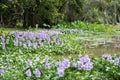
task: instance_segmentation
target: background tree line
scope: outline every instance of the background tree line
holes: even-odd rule
[[[120,0],[0,0],[0,24],[1,26],[12,27],[20,27],[27,28],[31,26],[31,27],[35,27],[36,25],[36,24],[41,27],[46,27],[42,24],[54,25],[60,22],[65,21],[71,22],[77,20],[79,20],[87,22],[91,22],[91,23],[95,22],[109,24],[115,24],[118,22],[120,22]]]

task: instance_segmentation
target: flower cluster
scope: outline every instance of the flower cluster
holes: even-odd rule
[[[93,64],[90,60],[89,56],[87,55],[85,55],[82,57],[83,56],[79,57],[79,61],[77,63],[78,69],[80,70],[84,69],[82,70],[91,70],[93,68]],[[75,63],[74,62],[74,64],[75,64]]]
[[[120,63],[120,59],[119,58],[115,58],[114,61],[114,65],[118,65]]]
[[[27,65],[32,66],[32,62],[33,61],[29,60],[27,61]]]
[[[45,58],[45,68],[48,69],[50,68],[50,65],[48,61],[49,61],[49,56],[46,55]]]
[[[5,72],[4,69],[0,69],[0,74],[3,74]]]
[[[2,45],[2,49],[5,49],[6,46],[4,45],[9,44],[10,40],[10,36],[12,36],[12,42],[14,46],[20,46],[24,48],[30,47],[34,47],[32,48],[36,49],[40,46],[44,46],[42,45],[47,44],[53,43],[61,45],[58,43],[64,43],[62,41],[58,39],[58,35],[61,34],[63,34],[58,30],[41,30],[37,32],[11,32],[9,36],[8,35],[6,39],[5,36],[5,35],[0,36],[0,38]]]
[[[5,49],[5,35],[1,35],[3,36],[0,36],[2,47],[2,49]]]
[[[36,77],[40,77],[41,75],[41,73],[37,68],[34,72],[34,73]],[[26,74],[27,77],[31,77],[32,75],[32,73],[30,69],[28,69],[25,74]],[[29,58],[29,60],[27,60],[27,65],[31,67],[32,66],[32,62]],[[37,59],[38,61],[38,56]]]
[[[111,55],[107,54],[103,54],[102,57],[103,59],[107,59],[110,63],[112,60],[112,59]]]
[[[59,76],[59,77],[63,77],[64,75],[65,68],[66,69],[70,67],[70,63],[68,59],[65,60],[61,62],[58,62],[57,65],[57,72]]]
[[[120,59],[117,57],[116,56],[114,60],[113,60],[111,55],[107,54],[103,54],[102,57],[104,59],[108,59],[106,60],[112,63],[114,63],[114,65],[118,65],[120,63]]]
[[[36,77],[40,77],[41,75],[41,73],[37,68],[34,72],[34,73]],[[30,69],[28,69],[25,74],[26,74],[27,77],[31,77],[32,75],[32,73]]]

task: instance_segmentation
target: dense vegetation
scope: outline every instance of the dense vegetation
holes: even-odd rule
[[[119,29],[120,15],[120,0],[0,0],[0,80],[120,80],[120,33]],[[114,24],[114,28],[113,25],[111,25]]]
[[[106,23],[106,24],[110,23],[113,24],[111,23],[117,24],[115,23],[120,22],[120,0],[83,0],[1,0],[0,3],[0,24],[1,26],[14,27],[22,27],[26,28],[31,26],[32,27],[40,26],[41,27],[47,27],[42,24],[53,25],[54,25],[60,22],[64,21],[69,22],[77,20],[80,20],[85,22],[89,22]]]
[[[35,79],[40,80],[65,80],[76,79],[74,80],[81,79],[87,80],[90,79],[95,80],[106,79],[115,80],[113,79],[119,80],[120,78],[120,57],[116,54],[112,55],[112,56],[108,54],[101,55],[103,54],[102,52],[100,57],[89,57],[90,53],[87,50],[91,43],[95,42],[99,42],[97,46],[101,46],[102,40],[98,41],[94,41],[94,39],[86,39],[89,41],[84,41],[83,39],[79,39],[82,37],[93,36],[101,34],[109,34],[106,32],[102,31],[98,29],[92,31],[92,28],[90,31],[88,26],[88,29],[84,30],[80,29],[61,29],[49,30],[29,31],[19,31],[10,32],[6,33],[2,32],[0,38],[0,57],[1,55],[0,62],[0,75],[1,79],[5,80],[9,79],[11,80],[16,79],[14,80],[19,79],[24,80],[22,79],[31,80]],[[105,41],[105,45],[108,42],[115,43],[115,45],[110,46],[111,47],[113,46],[114,50],[116,44],[113,40],[117,41],[114,37],[114,39],[110,41]],[[108,27],[107,28],[103,28],[104,30],[109,32],[109,30],[114,31],[112,28]],[[67,57],[62,58],[61,55],[65,56]],[[87,26],[92,25],[97,25],[95,24],[90,24]],[[96,30],[97,30],[99,31],[97,33]],[[114,33],[111,34],[115,34],[115,31]],[[60,57],[57,56],[59,55]]]

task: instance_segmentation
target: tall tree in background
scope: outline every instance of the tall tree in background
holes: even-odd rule
[[[95,22],[107,24],[117,24],[117,22],[120,22],[120,0],[0,0],[0,24],[1,26],[14,27],[18,27],[27,28],[31,26],[31,27],[35,27],[36,23],[37,24],[41,27],[46,27],[42,24],[54,25],[60,22],[64,21],[68,21],[68,22],[77,20],[81,20],[81,21],[94,23]]]
[[[117,10],[116,9],[116,0],[114,0],[114,25],[118,24],[117,23],[117,17],[116,19],[117,15],[117,11],[116,13]]]

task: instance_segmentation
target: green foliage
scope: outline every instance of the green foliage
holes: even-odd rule
[[[116,57],[120,58],[117,56],[113,56],[112,58],[112,62],[110,62],[106,59],[102,59],[101,57],[99,58],[94,58],[96,57],[91,58],[91,60],[93,63],[93,68],[92,70],[88,70],[88,71],[81,69],[83,70],[79,70],[76,66],[76,68],[72,66],[72,63],[76,61],[76,62],[79,61],[80,58],[69,59],[71,64],[70,63],[70,67],[65,70],[64,75],[63,77],[59,77],[57,73],[56,65],[56,61],[57,62],[62,60],[54,60],[51,56],[49,60],[50,65],[50,69],[45,69],[44,65],[45,63],[44,58],[45,60],[45,56],[42,56],[39,54],[40,55],[36,54],[26,54],[22,55],[22,52],[15,52],[9,55],[3,55],[1,56],[2,60],[1,59],[2,65],[3,66],[5,67],[1,67],[5,70],[4,74],[1,74],[1,78],[4,79],[28,79],[26,80],[33,79],[38,79],[36,80],[47,79],[45,80],[50,79],[64,80],[73,79],[83,79],[87,80],[90,79],[94,80],[99,79],[97,80],[101,79],[105,79],[114,80],[114,79],[119,80],[120,78],[120,72],[119,67],[120,69],[120,62],[118,65],[114,65],[114,58]],[[41,74],[40,78],[37,78],[34,73],[35,68],[36,69],[39,69],[41,72]],[[27,77],[25,73],[28,69],[30,69],[32,73],[31,72],[32,76],[31,77]],[[32,66],[27,65],[27,61],[29,58],[32,62]],[[37,59],[39,56],[39,60],[37,62]],[[6,60],[7,58],[7,62]]]
[[[90,22],[94,23],[94,22],[106,24],[110,24],[114,23],[114,1],[110,0],[105,1],[103,0],[67,0],[27,0],[29,1],[23,0],[5,0],[0,2],[0,24],[4,26],[13,27],[20,27],[27,28],[31,26],[31,27],[35,27],[36,24],[39,24],[40,27],[50,28],[45,26],[42,24],[53,25],[60,23],[58,22],[67,21],[69,22],[79,20],[86,22]],[[116,21],[119,22],[120,22],[119,17],[120,19],[120,1],[118,0],[116,0],[116,4],[117,16]]]
[[[89,31],[98,32],[102,32],[113,33],[114,31],[113,27],[111,25],[107,25],[95,23],[88,23],[80,21],[75,21],[70,23],[64,22],[63,22],[59,24],[58,24],[55,26],[52,27],[54,28],[67,29],[67,28],[72,29],[80,29],[85,31],[85,30]]]
[[[65,70],[63,78],[58,76],[56,62],[64,61],[63,60],[62,56],[61,58],[61,53],[63,56],[67,54],[71,54],[75,55],[76,54],[82,54],[86,53],[86,50],[82,47],[88,44],[82,41],[83,40],[78,40],[80,37],[80,35],[85,36],[90,35],[91,37],[91,33],[88,31],[86,32],[82,30],[79,30],[82,28],[86,28],[83,30],[94,30],[96,34],[98,31],[100,26],[96,23],[93,24],[80,22],[78,21],[68,24],[74,26],[79,29],[63,29],[55,30],[57,31],[61,33],[61,34],[56,35],[56,34],[50,36],[51,40],[50,43],[48,43],[43,40],[41,41],[45,43],[44,44],[43,46],[38,46],[38,48],[37,49],[32,46],[25,48],[24,48],[21,46],[14,46],[14,45],[13,41],[16,39],[14,35],[10,33],[6,33],[4,36],[2,31],[0,34],[1,37],[1,35],[5,37],[6,49],[3,50],[2,48],[2,44],[0,46],[0,57],[1,55],[0,62],[0,66],[1,64],[0,70],[4,69],[4,73],[3,74],[1,70],[0,77],[0,78],[4,80],[4,79],[17,80],[19,79],[24,80],[24,79],[28,80],[32,79],[33,80],[71,80],[69,79],[78,80],[90,80],[88,79],[95,80],[101,80],[99,79],[108,80],[106,79],[113,80],[119,80],[120,78],[120,61],[116,66],[114,63],[115,58],[120,58],[118,55],[112,56],[111,61],[108,61],[108,59],[99,57],[100,58],[92,57],[90,61],[93,62],[93,68],[90,70],[78,69],[78,66],[74,68],[72,64],[75,62],[78,63],[78,62],[81,58],[81,56],[79,55],[79,58],[78,58],[71,56],[67,58],[70,62],[70,67],[66,69]],[[49,54],[50,58],[48,62],[50,64],[50,68],[46,69],[45,66],[45,56]],[[38,78],[36,77],[34,71],[37,69],[41,71],[41,75],[40,78]],[[26,74],[26,72],[29,68],[31,71],[31,77],[27,77]],[[28,59],[32,61],[32,66],[29,66],[27,63]],[[42,32],[49,32],[51,30],[42,30]],[[51,39],[55,37],[56,37],[56,43]],[[33,39],[30,41],[35,42],[37,41],[37,37],[35,40]],[[107,27],[103,25],[99,25],[102,26],[103,28],[103,29]],[[24,38],[26,43],[27,43],[27,40],[25,36]],[[0,43],[5,43],[1,41],[3,39],[0,39]],[[9,37],[9,43],[6,42]],[[80,26],[80,25],[84,26],[79,28],[78,25]],[[91,38],[92,42],[93,41],[95,40]],[[57,56],[58,55],[60,55],[60,58],[58,57]],[[33,35],[29,35],[32,36],[34,36],[35,32]],[[56,58],[56,59],[53,58],[56,56]],[[37,30],[37,26],[36,24],[36,28]],[[100,27],[100,31],[102,31],[101,29]],[[87,28],[85,27],[86,25],[87,27]],[[94,28],[91,27],[94,26]],[[46,33],[42,34],[44,35]],[[93,33],[92,36],[94,36]],[[36,58],[40,57],[39,58],[39,59]],[[104,29],[103,32],[105,31]],[[26,33],[28,32],[23,32]]]

